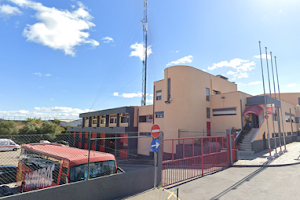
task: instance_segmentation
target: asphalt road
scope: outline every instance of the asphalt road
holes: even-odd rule
[[[13,165],[17,166],[18,164],[18,159],[20,155],[20,149],[16,151],[6,151],[0,152],[0,165]]]
[[[203,177],[180,185],[179,188],[179,197],[181,200],[198,199],[218,199],[222,200],[243,199],[253,199],[257,200],[264,199],[300,199],[300,194],[299,196],[298,191],[300,180],[300,165],[294,165],[292,166],[261,168],[252,167],[250,168],[237,168],[233,167],[214,174]],[[172,187],[169,191],[173,191]]]

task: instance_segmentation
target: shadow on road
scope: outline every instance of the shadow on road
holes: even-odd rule
[[[237,189],[237,187],[243,184],[244,182],[249,181],[258,174],[267,168],[270,163],[274,161],[275,160],[270,160],[272,161],[266,161],[263,165],[263,166],[258,169],[245,177],[234,184],[225,190],[215,196],[210,199],[211,200],[217,200],[232,190]]]

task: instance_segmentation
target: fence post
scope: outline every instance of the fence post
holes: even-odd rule
[[[229,158],[229,162],[231,167],[233,163],[232,160],[232,146],[231,142],[232,144],[231,130],[230,129],[226,129],[226,131],[228,143]]]
[[[87,175],[88,175],[87,179],[89,180],[89,177],[90,173],[89,175],[90,171],[90,156],[91,142],[91,132],[89,132],[88,139],[88,171]]]
[[[203,138],[201,138],[201,158],[202,162],[201,160],[202,168],[202,178],[204,174],[203,171],[204,173],[203,169],[204,163],[203,165],[204,159],[203,158],[204,154],[203,147]]]

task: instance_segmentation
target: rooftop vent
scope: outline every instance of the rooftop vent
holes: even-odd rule
[[[221,79],[228,80],[228,78],[224,76],[220,75],[216,75],[216,77],[223,78]]]

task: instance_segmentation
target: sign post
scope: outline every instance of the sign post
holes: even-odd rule
[[[151,134],[154,139],[152,141],[150,147],[151,149],[154,153],[154,188],[156,187],[157,177],[156,178],[157,174],[157,151],[158,151],[160,147],[160,143],[158,139],[155,139],[159,137],[160,133],[160,127],[156,124],[154,124],[151,128]]]

